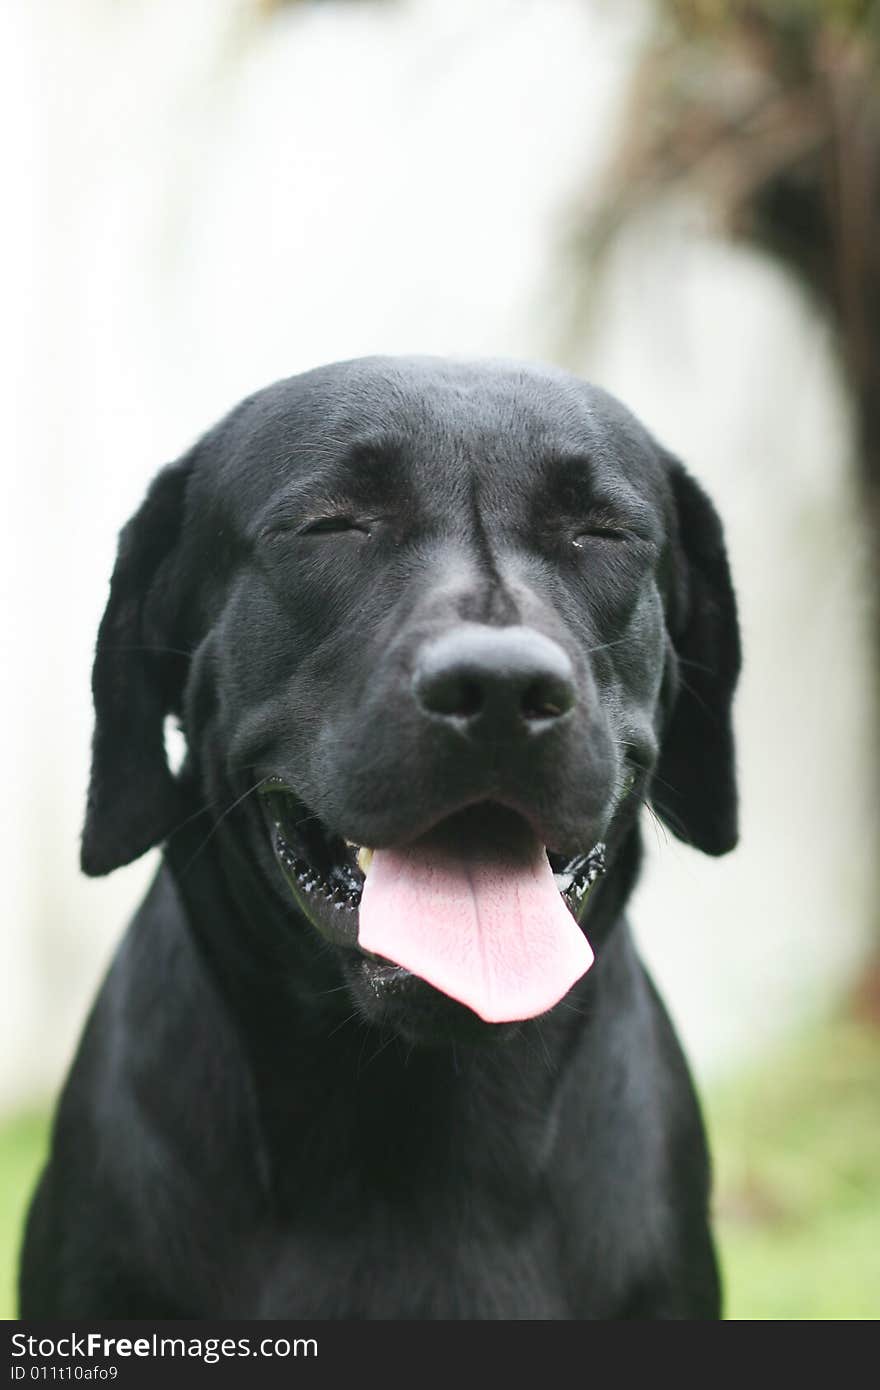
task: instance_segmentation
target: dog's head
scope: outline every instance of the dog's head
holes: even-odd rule
[[[730,709],[740,659],[735,608],[718,517],[701,489],[618,402],[565,373],[506,364],[455,364],[433,359],[368,359],[324,368],[270,387],[246,401],[180,461],[160,474],[122,536],[93,671],[96,724],[83,856],[86,873],[106,873],[168,837],[208,802],[269,890],[284,931],[332,950],[361,1012],[413,1036],[469,1020],[475,1028],[539,1014],[553,1005],[590,965],[591,914],[606,885],[589,890],[604,866],[609,882],[640,805],[648,800],[677,836],[714,855],[736,843],[736,803]],[[172,712],[180,718],[189,750],[183,771],[173,776],[163,753],[163,723]]]

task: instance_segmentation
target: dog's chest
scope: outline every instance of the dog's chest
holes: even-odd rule
[[[276,1238],[250,1266],[249,1288],[238,1290],[233,1298],[240,1308],[245,1301],[253,1307],[253,1316],[272,1318],[371,1320],[430,1319],[559,1319],[573,1316],[566,1299],[563,1247],[547,1215],[516,1233],[500,1231],[484,1214],[459,1212],[457,1219],[439,1214],[437,1221],[414,1230],[407,1219],[385,1211],[343,1232],[336,1230]]]
[[[336,1111],[324,1111],[320,1149],[290,1157],[279,1177],[276,1212],[257,1233],[250,1233],[227,1263],[229,1308],[249,1307],[251,1317],[321,1319],[560,1319],[607,1316],[620,1293],[622,1265],[638,1276],[646,1259],[646,1222],[640,1218],[649,1169],[657,1165],[647,1135],[637,1136],[638,1124],[624,1124],[625,1104],[617,1103],[616,1143],[607,1131],[601,1151],[596,1147],[586,1081],[573,1075],[571,1086],[544,1108],[508,1106],[502,1117],[498,1105],[441,1103],[437,1091],[423,1086],[407,1105],[383,1098],[363,1109],[356,1127],[346,1102],[347,1129]],[[614,1163],[601,1162],[614,1149]]]
[[[343,1202],[312,1203],[287,1225],[265,1231],[232,1259],[234,1274],[228,1300],[230,1308],[249,1307],[251,1317],[274,1318],[381,1320],[420,1319],[564,1319],[608,1316],[616,1282],[603,1251],[615,1250],[622,1256],[632,1232],[631,1221],[623,1221],[624,1209],[634,1211],[636,1196],[622,1206],[605,1199],[585,1171],[583,1184],[573,1188],[560,1173],[525,1199],[500,1187],[490,1192],[469,1186],[410,1201],[375,1200],[354,1211]],[[642,1260],[631,1250],[630,1268],[637,1269]]]

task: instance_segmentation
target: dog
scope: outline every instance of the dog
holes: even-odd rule
[[[24,1318],[568,1319],[718,1318],[719,1280],[709,1219],[710,1173],[700,1109],[675,1033],[636,952],[624,911],[640,862],[640,809],[647,803],[677,837],[713,856],[732,849],[738,832],[731,706],[741,660],[735,602],[719,517],[698,483],[613,397],[561,370],[511,363],[375,357],[318,368],[256,392],[159,475],[122,535],[94,661],[95,734],[82,852],[83,871],[102,876],[164,842],[163,862],[117,953],[92,1011],[57,1109],[49,1158],[31,1205],[23,1249],[19,1304]],[[172,773],[163,742],[167,720],[179,720],[187,754]]]

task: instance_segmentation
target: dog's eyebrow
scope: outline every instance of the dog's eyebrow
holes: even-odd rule
[[[558,499],[566,502],[581,499],[593,490],[595,479],[595,461],[588,453],[574,455],[550,454],[542,458],[540,470],[545,488],[552,489]]]
[[[390,436],[356,441],[347,451],[341,462],[344,473],[344,485],[352,496],[373,498],[400,497],[402,491],[406,489],[406,471],[404,465],[404,446],[401,440]]]
[[[602,457],[583,454],[573,455],[548,455],[543,461],[541,467],[543,485],[536,499],[538,509],[543,512],[560,508],[575,517],[596,509],[616,512],[651,537],[659,539],[658,520],[649,500],[639,494],[627,479],[603,467]]]
[[[302,463],[261,514],[256,523],[257,530],[298,517],[348,508],[360,509],[382,507],[393,503],[397,507],[410,496],[401,440],[371,439],[352,442],[334,458],[329,458],[325,447],[311,452],[307,443],[301,450]]]

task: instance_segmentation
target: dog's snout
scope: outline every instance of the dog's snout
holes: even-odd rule
[[[423,711],[461,727],[484,729],[488,732],[502,725],[532,731],[562,717],[574,706],[576,695],[571,659],[555,641],[534,630],[520,626],[497,628],[475,624],[464,624],[427,643],[418,654],[412,688]]]

